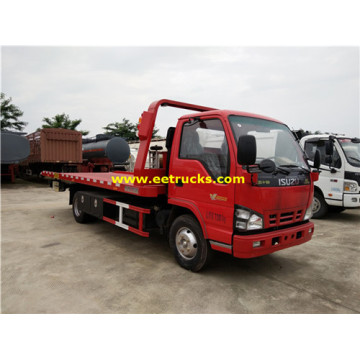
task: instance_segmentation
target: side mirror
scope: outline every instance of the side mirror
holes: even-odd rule
[[[252,135],[244,135],[239,137],[238,143],[237,156],[237,160],[240,165],[251,165],[255,164],[256,160],[256,151],[257,153],[256,144],[256,140],[254,136]]]
[[[314,158],[314,163],[313,167],[317,169],[321,168],[320,167],[321,158],[320,151],[318,150],[316,150]]]
[[[332,141],[326,141],[325,146],[325,151],[326,155],[331,156],[333,155],[333,145]]]

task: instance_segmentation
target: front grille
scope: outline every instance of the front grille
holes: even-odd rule
[[[265,216],[265,226],[267,227],[271,227],[289,224],[301,221],[303,217],[304,213],[304,210],[300,209],[296,209],[298,210],[283,212],[268,212],[267,216]]]

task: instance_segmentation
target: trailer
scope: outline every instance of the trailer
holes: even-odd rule
[[[82,134],[78,131],[59,128],[45,128],[26,136],[30,144],[30,154],[27,159],[20,164],[20,171],[22,175],[40,175],[42,170],[46,169],[56,172],[94,172],[109,171],[127,162],[130,154],[129,146],[124,139],[118,137],[106,136],[102,134],[97,135],[95,139],[82,139]]]
[[[175,258],[179,265],[194,272],[199,271],[207,265],[214,251],[219,251],[241,259],[261,256],[307,242],[313,236],[314,226],[310,221],[314,186],[319,174],[310,168],[300,147],[285,124],[267,117],[238,111],[220,110],[208,107],[163,99],[152,103],[147,111],[143,112],[138,125],[138,135],[140,143],[133,172],[117,171],[105,173],[60,173],[49,170],[43,171],[42,175],[48,178],[54,190],[59,191],[69,190],[69,200],[75,220],[80,223],[100,219],[144,237],[148,237],[156,231],[167,237]],[[177,126],[168,128],[166,140],[166,151],[161,151],[158,167],[148,166],[147,161],[151,138],[159,107],[167,106],[189,110],[196,112],[178,118]],[[227,181],[238,177],[244,182]]]
[[[21,174],[32,175],[39,175],[43,169],[47,169],[55,171],[62,171],[75,172],[79,170],[79,165],[82,165],[82,134],[78,131],[59,128],[45,128],[26,136],[30,144],[30,154],[26,161],[23,161],[20,165]]]
[[[323,218],[329,211],[336,212],[341,212],[347,209],[360,207],[360,139],[337,135],[319,134],[317,135],[308,135],[301,138],[300,144],[306,153],[310,163],[314,160],[314,155],[316,151],[320,151],[320,163],[321,163],[319,180],[315,187],[313,206],[313,218]]]
[[[19,133],[8,131],[1,131],[1,177],[8,177],[13,184],[15,181],[15,177],[18,173],[19,163],[27,159],[30,153],[30,147],[28,139],[22,135],[25,133]]]

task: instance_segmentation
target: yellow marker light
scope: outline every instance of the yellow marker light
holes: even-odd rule
[[[142,119],[142,117],[139,118],[139,123],[141,123]]]
[[[344,184],[344,191],[349,192],[357,193],[358,191],[358,184],[354,181],[345,181]]]

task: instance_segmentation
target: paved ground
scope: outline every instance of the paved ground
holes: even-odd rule
[[[218,253],[208,269],[200,273],[192,273],[179,267],[174,260],[166,242],[160,237],[145,239],[104,222],[82,225],[73,220],[71,208],[68,204],[68,192],[56,193],[44,185],[17,180],[17,184],[3,184],[1,191],[2,212],[1,271],[2,281],[1,308],[3,313],[360,313],[360,245],[359,232],[360,210],[346,211],[340,214],[332,214],[325,220],[315,220],[316,228],[313,240],[305,244],[257,259],[242,260]]]

